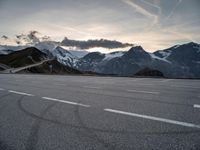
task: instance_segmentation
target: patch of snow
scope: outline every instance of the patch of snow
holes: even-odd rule
[[[75,66],[77,61],[78,61],[78,57],[75,56],[68,51],[63,48],[59,46],[55,48],[52,52],[52,54],[56,57],[59,62],[63,64],[68,66],[73,67]]]
[[[6,49],[2,46],[0,46],[0,51],[4,50]]]
[[[6,51],[0,50],[0,55],[7,55],[8,53]]]
[[[123,56],[124,54],[124,52],[112,52],[114,53],[105,54],[105,56],[104,60],[110,60],[114,58]]]
[[[171,54],[171,51],[166,51],[168,52],[164,51],[159,51],[159,52],[162,56],[162,58],[167,59],[167,56],[168,58]]]
[[[58,43],[51,41],[46,41],[42,42],[35,44],[35,47],[40,50],[42,51],[43,50],[49,50],[51,53],[58,45]]]
[[[164,61],[171,64],[171,62],[166,59],[168,56],[169,55],[164,55],[167,56],[162,58],[160,57],[159,57],[152,53],[149,53],[150,55],[153,59],[157,59],[163,61]]]
[[[66,46],[59,46],[68,51],[73,55],[79,58],[81,58],[88,54],[89,52],[85,50],[81,50],[76,47]]]
[[[173,48],[175,49],[181,46],[179,45],[175,45]]]
[[[100,52],[106,55],[106,58],[104,59],[111,58],[111,60],[113,56],[113,58],[116,57],[121,57],[123,54],[123,50],[124,52],[129,50],[131,48],[129,47],[123,48],[107,49],[109,48],[96,47],[88,49],[81,49],[76,47],[66,46],[59,46],[67,50],[71,53],[79,58],[81,58],[88,54],[88,53],[95,52]]]

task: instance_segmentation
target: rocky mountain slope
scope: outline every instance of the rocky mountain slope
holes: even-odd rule
[[[144,50],[141,46],[135,46],[125,51],[117,51],[109,53],[91,52],[82,48],[92,48],[96,46],[102,46],[102,49],[106,47],[113,48],[119,47],[130,46],[131,45],[126,43],[124,44],[116,41],[102,40],[96,40],[80,41],[70,40],[66,38],[60,42],[53,41],[47,36],[42,36],[37,32],[32,31],[29,34],[16,36],[16,39],[10,39],[4,35],[0,40],[0,63],[7,65],[18,64],[26,64],[31,63],[32,60],[30,58],[25,60],[17,57],[15,51],[19,52],[23,49],[32,47],[26,55],[31,54],[33,47],[38,49],[42,53],[32,58],[35,62],[39,59],[43,58],[44,54],[48,59],[55,59],[61,64],[68,67],[73,68],[77,70],[89,72],[94,72],[102,74],[110,74],[122,76],[132,76],[138,72],[146,68],[153,70],[157,70],[163,73],[165,77],[180,78],[200,78],[200,45],[192,42],[181,45],[177,45],[166,49],[157,51],[153,53],[149,53]],[[5,45],[6,40],[9,45]]]
[[[47,55],[39,50],[33,47],[31,47],[18,51],[14,52],[7,55],[0,55],[0,63],[3,64],[8,65],[8,66],[16,68],[16,67],[20,67],[36,63],[41,61],[45,59],[47,59]]]
[[[130,76],[145,68],[149,68],[161,71],[166,77],[181,78],[200,78],[200,45],[195,43],[188,43],[186,44],[172,47],[165,50],[161,50],[153,53],[149,53],[144,50],[141,46],[132,47],[129,51],[125,52],[122,56],[116,57],[105,61],[105,54],[97,53],[91,53],[87,55],[78,61],[78,69],[83,70],[88,70],[106,74],[115,74],[123,76]]]
[[[82,72],[75,69],[66,65],[64,65],[59,62],[55,59],[50,59],[49,56],[34,47],[30,47],[28,48],[5,55],[0,55],[0,70],[3,71],[7,69],[9,69],[9,72],[11,72],[18,70],[20,70],[16,72],[31,73],[37,73],[56,74],[82,74]],[[6,67],[6,68],[4,67],[5,65]],[[12,70],[13,67],[13,71]]]

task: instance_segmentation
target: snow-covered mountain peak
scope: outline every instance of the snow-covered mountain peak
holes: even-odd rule
[[[115,51],[117,52],[113,52],[111,53],[105,54],[105,56],[104,60],[110,60],[114,58],[123,56],[125,53],[124,51]]]

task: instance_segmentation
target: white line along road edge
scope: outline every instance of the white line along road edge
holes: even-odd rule
[[[200,105],[196,104],[194,104],[193,107],[196,108],[200,108]]]
[[[87,105],[79,103],[69,101],[61,100],[53,98],[47,97],[42,97],[42,99],[49,100],[50,101],[54,101],[64,103],[73,105],[77,105],[85,107],[90,107],[90,105]]]
[[[132,90],[126,90],[129,92],[141,93],[152,94],[159,94],[159,92],[154,92],[148,91],[144,91]]]
[[[28,93],[20,92],[11,90],[7,90],[11,93],[13,93],[21,95],[30,96],[35,96],[33,95]]]
[[[0,88],[0,91],[4,91],[6,89]]]
[[[157,117],[144,115],[134,113],[126,112],[118,110],[108,109],[104,109],[104,111],[115,113],[120,114],[131,116],[145,119],[152,120],[156,121],[163,122],[171,124],[183,126],[185,127],[196,128],[200,129],[200,125],[196,125],[191,123],[189,123],[178,121],[167,119]]]

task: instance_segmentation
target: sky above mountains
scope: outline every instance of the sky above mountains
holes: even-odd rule
[[[37,30],[42,33],[50,36],[56,40],[62,40],[65,36],[73,39],[80,40],[95,39],[99,39],[101,38],[126,42],[142,45],[147,51],[154,51],[160,49],[166,48],[173,45],[192,41],[199,43],[200,41],[200,0],[0,0],[0,35],[5,35],[12,36],[18,33],[25,32],[32,30]]]

